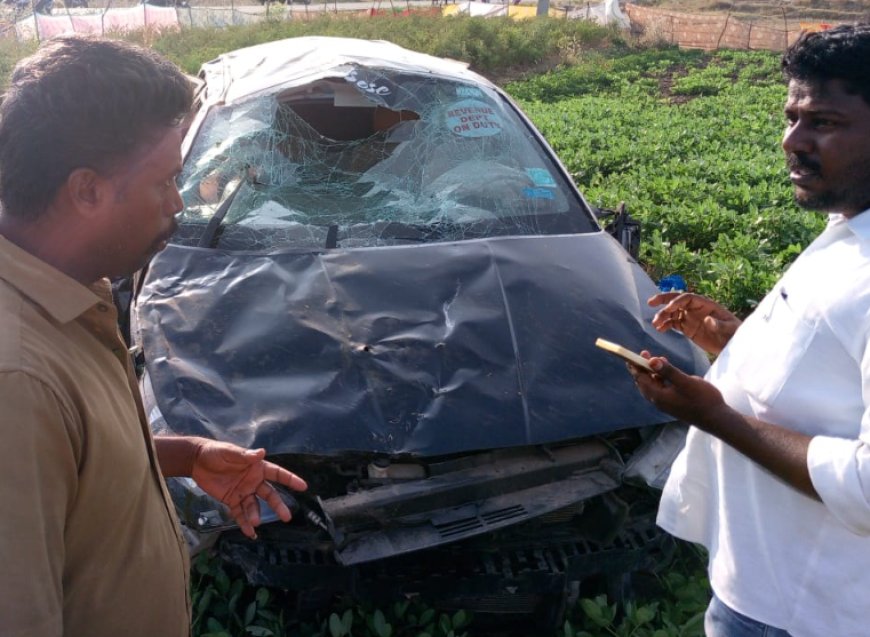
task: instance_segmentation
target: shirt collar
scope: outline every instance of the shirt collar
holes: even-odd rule
[[[41,307],[58,322],[66,323],[78,317],[101,300],[95,292],[11,242],[0,235],[0,278],[15,288],[22,294]]]
[[[861,240],[870,240],[870,210],[866,210],[850,218],[846,222],[852,232]]]

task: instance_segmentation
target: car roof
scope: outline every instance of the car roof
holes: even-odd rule
[[[426,74],[493,87],[492,83],[470,70],[465,63],[407,50],[391,42],[319,36],[307,36],[276,41],[228,52],[202,66],[200,74],[207,86],[203,102],[231,104],[277,88],[305,84],[322,77],[337,76],[336,68],[358,66]]]

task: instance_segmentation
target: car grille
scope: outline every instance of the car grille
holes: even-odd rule
[[[516,533],[487,534],[465,541],[353,567],[340,566],[336,561],[328,543],[295,546],[263,536],[258,542],[250,542],[238,534],[225,534],[219,547],[221,554],[230,561],[241,566],[252,584],[278,586],[291,589],[321,587],[354,594],[376,591],[413,592],[434,592],[440,589],[455,590],[458,583],[465,582],[473,589],[516,587],[520,590],[534,584],[534,578],[555,576],[569,580],[581,580],[592,575],[617,573],[652,568],[670,552],[673,542],[649,518],[635,521],[605,544],[576,536],[576,531],[564,525],[523,536]]]

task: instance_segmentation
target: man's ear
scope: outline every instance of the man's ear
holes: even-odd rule
[[[78,213],[87,218],[97,217],[103,212],[110,199],[111,181],[100,175],[94,170],[90,168],[77,168],[70,173],[64,185],[64,189],[69,202]]]

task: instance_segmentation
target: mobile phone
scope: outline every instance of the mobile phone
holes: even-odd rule
[[[648,360],[642,357],[638,354],[619,345],[601,338],[597,338],[595,344],[598,347],[618,356],[626,361],[631,363],[648,371],[654,374],[654,371],[650,365]]]

